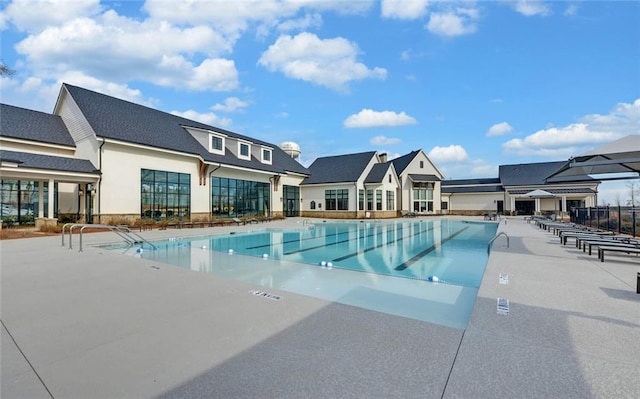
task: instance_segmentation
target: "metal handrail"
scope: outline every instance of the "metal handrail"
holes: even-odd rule
[[[487,251],[489,254],[492,243],[499,237],[503,235],[506,237],[507,241],[507,248],[509,248],[509,236],[504,232],[500,232],[495,236],[488,242]]]
[[[127,244],[132,245],[141,243],[145,243],[154,249],[158,248],[138,234],[130,230],[128,226],[119,225],[113,226],[114,225],[92,224],[68,223],[62,226],[62,246],[65,245],[64,241],[65,229],[69,227],[68,231],[69,237],[69,249],[73,249],[72,242],[72,235],[75,228],[80,228],[79,239],[79,252],[83,251],[82,245],[83,239],[83,232],[85,228],[102,228],[107,229],[115,233],[119,236],[124,239]]]

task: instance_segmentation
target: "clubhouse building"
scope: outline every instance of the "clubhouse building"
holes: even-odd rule
[[[298,162],[299,148],[290,142],[277,145],[68,84],[63,83],[52,115],[0,103],[0,217],[4,225],[54,223],[60,219],[92,223],[133,222],[137,219],[182,220],[253,217],[387,218],[410,215],[512,213],[523,214],[568,212],[572,206],[596,206],[598,181],[555,184],[546,184],[544,180],[566,162],[554,162],[499,166],[499,178],[448,180],[422,149],[391,160],[385,154],[374,151],[318,158],[307,168]]]

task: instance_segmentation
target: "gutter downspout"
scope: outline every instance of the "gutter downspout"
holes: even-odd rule
[[[98,182],[98,189],[97,191],[98,195],[97,199],[98,203],[97,205],[98,217],[98,223],[101,223],[101,197],[102,191],[101,193],[102,173],[102,149],[106,142],[104,138],[101,138],[102,142],[100,146],[99,147],[99,168],[100,176]]]
[[[211,190],[210,188],[209,199],[210,206],[209,209],[210,215],[212,215],[212,186],[210,183]],[[209,172],[208,177],[209,181],[211,181],[211,175],[216,171],[221,168],[222,165],[219,163],[217,167]]]

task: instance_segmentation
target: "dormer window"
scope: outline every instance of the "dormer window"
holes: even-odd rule
[[[213,153],[221,155],[224,155],[225,141],[225,140],[224,136],[217,135],[213,134],[209,134],[209,150],[212,154]]]
[[[272,164],[272,149],[263,147],[262,150],[262,163],[267,164]]]
[[[251,151],[250,144],[247,142],[238,141],[238,158],[241,159],[247,160],[251,160]]]

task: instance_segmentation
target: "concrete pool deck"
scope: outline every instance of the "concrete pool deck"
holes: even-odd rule
[[[60,236],[0,241],[1,315],[1,398],[202,398],[346,398],[639,398],[640,390],[640,294],[636,294],[636,280],[640,267],[640,258],[612,254],[604,264],[571,245],[561,246],[557,237],[517,218],[506,218],[498,228],[510,237],[508,249],[504,236],[495,241],[467,330],[459,330],[230,280],[103,250],[94,245],[118,240],[113,232],[85,234],[83,252],[77,252],[77,236],[73,251],[61,246]],[[178,236],[210,234],[250,229],[300,227],[301,218],[258,225],[141,232],[149,240]],[[278,302],[249,294],[256,289],[283,296]],[[509,314],[497,314],[497,298],[509,299]],[[508,274],[508,284],[500,284],[499,274]]]

